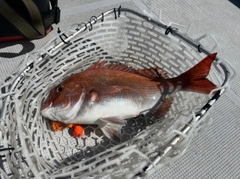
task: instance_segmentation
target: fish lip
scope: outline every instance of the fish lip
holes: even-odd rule
[[[47,105],[47,103],[43,103],[41,107],[40,111],[43,111],[47,109],[47,108],[51,108],[53,103],[51,101],[51,103]]]

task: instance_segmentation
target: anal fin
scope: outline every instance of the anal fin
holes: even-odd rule
[[[169,110],[174,99],[174,97],[170,97],[166,98],[160,99],[160,101],[157,106],[154,106],[147,114],[147,116],[152,117],[160,117],[165,115],[168,111]]]

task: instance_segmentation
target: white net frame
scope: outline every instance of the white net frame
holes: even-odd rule
[[[20,71],[9,77],[1,87],[1,100],[0,147],[4,153],[0,158],[0,176],[4,178],[80,178],[129,178],[149,175],[156,170],[178,158],[183,154],[194,135],[200,129],[204,128],[211,121],[209,111],[217,100],[223,93],[229,85],[230,73],[227,66],[217,58],[208,77],[219,86],[214,95],[206,95],[189,92],[178,92],[170,109],[163,119],[154,121],[139,117],[130,121],[122,130],[121,143],[110,140],[102,134],[101,130],[94,126],[85,126],[86,135],[82,138],[76,139],[71,136],[66,128],[60,132],[53,132],[48,121],[40,115],[40,108],[43,101],[52,87],[70,75],[84,70],[99,59],[104,59],[110,62],[120,62],[136,68],[146,68],[158,66],[164,69],[171,77],[175,77],[193,66],[205,56],[210,53],[201,45],[193,41],[185,35],[181,34],[178,30],[132,10],[118,7],[118,9],[109,10],[97,17],[93,16],[89,22],[76,24],[48,42],[44,47],[27,55]]]

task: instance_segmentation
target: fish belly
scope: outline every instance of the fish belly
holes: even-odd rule
[[[113,100],[97,104],[91,106],[91,109],[87,110],[85,111],[87,112],[82,113],[77,117],[71,121],[71,123],[86,124],[98,124],[98,120],[102,118],[112,118],[125,119],[135,117],[139,115],[140,113],[149,109],[154,105],[154,102],[150,102],[144,104],[134,102],[134,101],[122,99],[111,99]]]

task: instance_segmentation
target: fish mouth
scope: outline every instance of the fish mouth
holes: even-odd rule
[[[61,121],[61,118],[60,117],[56,115],[55,109],[54,109],[50,107],[46,108],[45,108],[41,110],[41,115],[46,118],[53,121]]]
[[[67,114],[66,109],[66,107],[64,108],[48,107],[47,108],[43,108],[41,111],[41,115],[46,118],[53,121],[61,121],[59,122],[67,121],[69,118],[65,115]],[[68,110],[68,107],[67,108]]]
[[[41,115],[46,118],[52,120],[54,119],[54,116],[52,114],[54,113],[51,113],[51,109],[49,108],[42,108],[41,111]]]
[[[41,111],[41,115],[46,118],[50,120],[57,121],[61,121],[61,117],[57,114],[65,108],[57,109],[56,107],[52,107],[52,104],[54,103],[43,103],[43,104],[40,111]]]

